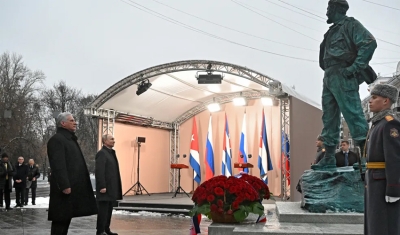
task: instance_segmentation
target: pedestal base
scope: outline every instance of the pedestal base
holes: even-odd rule
[[[276,202],[276,205],[272,204],[264,204],[267,220],[266,224],[255,224],[249,221],[239,224],[221,224],[213,223],[209,226],[208,233],[210,235],[295,235],[305,235],[309,234],[318,235],[363,235],[363,213],[312,213],[300,208],[301,202]]]
[[[341,167],[334,170],[308,170],[303,173],[300,183],[302,192],[302,201],[301,206],[311,212],[319,213],[323,213],[331,211],[336,212],[357,212],[364,213],[364,183],[361,179],[360,172],[353,169],[353,167]]]

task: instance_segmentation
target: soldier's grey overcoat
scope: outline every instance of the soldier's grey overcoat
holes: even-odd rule
[[[374,162],[385,162],[387,168],[383,169],[367,169],[366,174],[365,207],[365,218],[364,235],[396,235],[400,234],[400,200],[393,203],[387,203],[384,196],[396,197],[400,197],[400,122],[391,116],[387,116],[371,124],[372,125],[367,139],[366,152],[367,164]]]

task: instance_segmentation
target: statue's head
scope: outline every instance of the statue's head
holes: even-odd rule
[[[345,16],[348,9],[349,9],[349,5],[347,1],[345,0],[329,0],[328,5],[327,12],[326,14],[328,18],[327,21],[328,24],[334,23]]]

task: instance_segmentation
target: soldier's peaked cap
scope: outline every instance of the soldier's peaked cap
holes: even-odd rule
[[[349,5],[347,1],[345,0],[329,0],[328,4],[338,4],[343,6],[347,9],[349,9]]]
[[[395,86],[386,84],[376,84],[371,91],[371,95],[376,95],[387,98],[393,103],[397,103],[396,102],[398,98],[399,92],[397,88]]]

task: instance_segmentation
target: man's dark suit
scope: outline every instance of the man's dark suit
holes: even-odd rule
[[[16,202],[17,206],[22,206],[25,200],[24,201],[26,182],[27,178],[29,169],[28,170],[28,166],[25,164],[21,164],[17,163],[15,167],[15,171],[13,179],[14,179],[14,186],[16,194]],[[21,180],[20,184],[16,182],[16,180]]]
[[[336,166],[338,167],[342,167],[346,166],[345,163],[345,155],[343,151],[342,151],[335,153],[336,162]],[[358,157],[355,152],[349,151],[348,152],[348,166],[353,166],[354,163],[358,162]]]
[[[2,160],[0,160],[0,171],[3,171],[3,176],[0,175],[0,205],[3,205],[3,193],[4,195],[5,207],[7,210],[11,209],[10,206],[11,202],[10,198],[10,194],[12,191],[12,178],[14,174],[14,168],[10,162],[5,162]],[[6,168],[5,164],[6,165],[8,166]]]
[[[27,205],[28,203],[29,195],[29,191],[31,188],[32,196],[32,204],[35,204],[36,195],[37,181],[37,180],[40,176],[40,172],[39,168],[35,165],[28,165],[28,172],[27,186],[25,190],[25,198],[24,204]],[[33,178],[35,178],[35,181],[33,181]],[[29,182],[30,184],[29,186],[28,184]]]
[[[96,155],[96,166],[95,170],[96,184],[96,198],[98,206],[97,229],[97,234],[100,234],[104,232],[110,232],[110,225],[112,213],[113,206],[116,202],[116,200],[122,200],[122,190],[120,174],[118,161],[114,150],[104,146]],[[100,190],[106,188],[106,192],[101,194]]]

